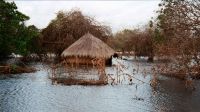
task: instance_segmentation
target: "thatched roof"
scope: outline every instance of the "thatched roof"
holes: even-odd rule
[[[110,58],[112,54],[113,55],[115,51],[101,40],[89,33],[87,33],[74,43],[66,49],[65,49],[61,55],[63,57],[74,56],[83,57],[100,58]]]

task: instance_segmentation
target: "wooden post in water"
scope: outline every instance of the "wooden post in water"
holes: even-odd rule
[[[105,62],[106,60],[102,58],[103,59],[98,59],[97,62],[97,68],[99,72],[100,78],[99,76],[99,80],[105,82],[103,83],[107,83],[107,80],[105,70]]]

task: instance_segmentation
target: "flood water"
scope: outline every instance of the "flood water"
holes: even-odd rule
[[[25,74],[20,74],[8,76],[0,75],[0,112],[200,112],[200,81],[195,81],[196,89],[195,91],[185,89],[184,82],[180,80],[172,78],[159,77],[159,83],[157,91],[153,92],[152,88],[148,85],[150,78],[151,74],[147,74],[145,78],[139,74],[136,75],[137,78],[142,80],[147,83],[136,82],[138,83],[132,85],[124,84],[100,86],[82,86],[76,85],[68,86],[60,84],[53,85],[46,71],[44,70],[40,70],[35,73]],[[151,64],[143,63],[142,62],[141,66],[151,66]],[[33,65],[37,68],[41,68],[40,64]]]

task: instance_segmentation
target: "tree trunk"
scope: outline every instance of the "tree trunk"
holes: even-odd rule
[[[148,58],[148,62],[153,62],[154,60],[153,59],[154,57],[153,56],[149,56]]]

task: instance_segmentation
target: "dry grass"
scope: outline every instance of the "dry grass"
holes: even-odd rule
[[[93,36],[92,34],[88,33],[87,33],[69,47],[63,51],[64,52],[60,55],[63,57],[75,56],[79,57],[83,57],[98,58],[109,58],[113,55],[115,51],[110,47],[102,41],[99,39]]]
[[[103,80],[90,80],[76,79],[72,79],[68,78],[70,79],[62,78],[52,78],[52,80],[53,84],[62,83],[60,84],[69,85],[104,85],[108,84],[108,82]]]
[[[31,67],[27,67],[15,66],[11,65],[7,65],[5,66],[0,66],[0,74],[12,74],[27,73],[31,73],[36,71],[37,70]]]

